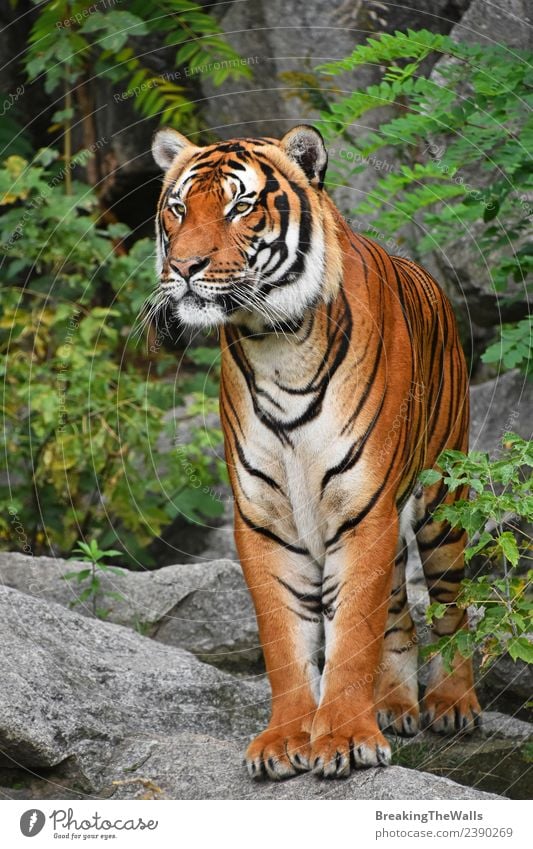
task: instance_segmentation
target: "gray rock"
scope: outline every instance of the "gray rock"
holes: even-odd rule
[[[201,523],[192,523],[180,518],[173,521],[165,530],[161,537],[155,540],[150,549],[154,561],[160,566],[172,565],[178,562],[182,564],[195,563],[221,559],[237,560],[238,556],[235,543],[232,517],[233,513],[233,501],[229,495],[221,494],[224,501],[224,512],[221,518],[205,520]]]
[[[249,781],[242,767],[242,753],[234,743],[217,740],[200,735],[180,734],[168,739],[151,738],[128,740],[114,756],[103,772],[109,790],[110,785],[116,787],[113,798],[134,798],[140,796],[153,784],[161,790],[159,798],[200,799],[375,799],[485,799],[498,797],[456,784],[449,780],[397,766],[354,772],[347,781],[323,782],[308,772],[283,783],[262,782],[257,783]]]
[[[211,562],[169,566],[155,571],[133,572],[122,569],[101,575],[103,591],[119,594],[120,598],[100,597],[98,605],[109,610],[107,621],[129,626],[162,643],[187,649],[203,660],[222,667],[235,668],[255,666],[262,657],[252,602],[238,563],[225,560]],[[68,572],[77,572],[87,568],[87,564],[50,558],[34,558],[16,553],[0,553],[0,583],[47,601],[57,602],[66,606],[74,604],[85,585],[61,577]],[[85,602],[75,607],[76,612],[88,616],[94,616],[91,603]]]
[[[517,799],[531,798],[533,791],[533,774],[530,767],[529,749],[533,740],[533,724],[493,711],[484,711],[482,728],[470,737],[443,738],[428,731],[421,731],[414,738],[397,740],[394,760],[401,765],[447,777],[467,786]]]
[[[460,785],[451,780],[400,766],[355,772],[347,780],[331,782],[320,781],[308,773],[282,783],[254,782],[249,779],[242,764],[242,752],[237,744],[202,734],[177,733],[168,736],[155,733],[129,737],[118,743],[107,759],[98,762],[85,755],[76,762],[67,763],[47,775],[47,780],[33,778],[21,789],[17,781],[17,789],[0,788],[0,794],[7,798],[27,799],[46,798],[78,799],[88,797],[123,799],[296,799],[300,800],[357,799],[499,799],[499,796]]]
[[[526,377],[517,370],[512,370],[479,385],[472,385],[470,389],[471,414],[470,445],[472,449],[487,452],[492,455],[501,450],[501,441],[505,431],[514,431],[524,438],[531,439],[533,431],[533,393]]]
[[[509,248],[496,248],[481,255],[478,242],[487,226],[482,222],[473,222],[463,231],[457,234],[452,245],[424,257],[422,263],[435,277],[445,291],[453,306],[463,341],[473,339],[483,345],[482,350],[494,339],[494,326],[523,319],[528,314],[528,301],[524,294],[524,283],[517,283],[510,276],[504,293],[496,291],[492,281],[492,270],[509,252]],[[466,183],[479,189],[483,187],[482,177],[475,168],[462,168],[461,173]]]
[[[392,6],[370,0],[366,3],[335,0],[326,4],[319,0],[256,0],[252,3],[229,5],[219,20],[228,40],[249,63],[254,78],[225,84],[223,94],[202,80],[203,93],[210,99],[206,108],[207,120],[215,133],[226,138],[235,135],[279,135],[304,119],[308,122],[317,119],[321,104],[319,92],[313,90],[312,75],[315,67],[323,62],[344,59],[366,38],[380,32],[425,27],[446,33],[468,5],[468,0],[463,0],[450,4],[443,0],[419,0],[415,3],[406,2],[400,6]],[[365,67],[347,78],[347,87],[360,88],[377,80],[373,69]]]
[[[1,792],[7,798],[66,798],[79,798],[86,794],[106,798],[299,798],[360,798],[383,799],[408,798],[492,798],[473,789],[460,787],[449,781],[397,767],[354,774],[348,781],[331,784],[319,782],[310,774],[281,785],[251,783],[242,765],[242,752],[248,738],[265,724],[268,701],[263,681],[242,681],[201,663],[185,651],[156,643],[121,626],[85,618],[58,605],[4,587],[0,592],[0,637],[5,648],[0,680],[0,767],[3,783],[9,771],[31,770],[34,775],[25,790],[20,788],[11,795],[7,785]],[[43,768],[48,770],[42,784],[35,776]]]
[[[459,21],[451,30],[450,36],[459,41],[485,43],[491,46],[495,43],[501,43],[502,39],[507,47],[526,49],[533,46],[532,9],[530,0],[499,0],[498,4],[485,0],[473,0]]]
[[[497,711],[487,710],[483,714],[483,722],[481,732],[483,737],[494,738],[502,738],[528,741],[533,739],[533,724],[516,718]]]
[[[198,661],[188,652],[155,642],[118,625],[89,619],[69,611],[62,606],[3,587],[0,591],[0,637],[3,647],[3,661],[0,673],[0,748],[2,760],[26,767],[48,767],[89,750],[99,762],[117,742],[129,735],[143,733],[197,732],[244,741],[265,723],[269,699],[264,682],[237,679]]]
[[[488,738],[476,736],[470,738],[450,740],[440,739],[435,734],[427,738],[421,736],[400,743],[396,755],[398,761],[403,767],[413,768],[442,777],[446,777],[471,789],[495,793],[513,799],[530,799],[533,792],[533,775],[530,767],[527,745],[524,741],[492,736]]]
[[[470,0],[419,0],[398,5],[384,4],[378,0],[332,0],[328,3],[318,0],[254,0],[254,3],[234,3],[224,7],[220,22],[227,39],[246,60],[253,74],[252,78],[226,82],[222,92],[206,80],[200,80],[206,102],[204,113],[208,125],[216,137],[226,138],[245,135],[279,137],[298,123],[312,123],[318,121],[327,97],[328,79],[314,70],[320,64],[345,58],[362,42],[382,32],[423,28],[447,33],[468,6]],[[346,214],[355,208],[383,174],[382,168],[369,163],[364,170],[350,177],[348,185],[337,186],[334,193],[337,204]],[[365,65],[336,79],[332,87],[348,91],[361,90],[378,81],[381,75],[377,68]],[[364,119],[370,130],[392,114],[385,108],[373,112]],[[397,156],[389,151],[381,151],[379,155],[388,168],[396,168]],[[334,143],[338,152],[351,148],[349,136]],[[354,230],[365,230],[369,222],[358,219],[351,223]],[[386,242],[378,233],[370,232],[371,237]],[[391,252],[401,252],[401,246],[395,246]]]

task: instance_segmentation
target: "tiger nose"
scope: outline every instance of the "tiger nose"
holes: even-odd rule
[[[178,273],[181,277],[187,281],[195,274],[203,270],[209,265],[210,261],[209,257],[194,256],[184,259],[171,258],[169,261],[171,268]]]

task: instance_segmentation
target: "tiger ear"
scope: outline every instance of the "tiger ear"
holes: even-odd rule
[[[152,148],[152,153],[155,161],[165,172],[169,169],[177,155],[183,151],[186,147],[195,147],[185,136],[171,128],[164,128],[157,131],[153,137]]]
[[[324,141],[320,133],[310,125],[301,125],[294,128],[284,135],[280,141],[280,145],[288,157],[298,165],[304,172],[312,185],[322,189],[328,159]]]

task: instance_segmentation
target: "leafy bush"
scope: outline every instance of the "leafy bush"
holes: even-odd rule
[[[0,367],[4,384],[2,446],[7,462],[7,476],[0,485],[0,533],[4,547],[19,547],[21,541],[34,553],[69,554],[79,538],[96,537],[102,549],[121,543],[127,562],[147,561],[145,546],[180,513],[191,519],[219,514],[223,508],[211,487],[220,479],[221,463],[215,469],[206,457],[205,443],[220,438],[219,432],[198,431],[182,447],[201,483],[192,500],[189,491],[190,469],[170,452],[161,458],[156,447],[165,434],[173,439],[172,422],[165,422],[165,412],[186,401],[190,409],[216,410],[216,381],[204,379],[190,359],[180,369],[179,390],[175,388],[176,356],[163,353],[160,334],[152,345],[153,357],[147,357],[134,330],[141,306],[154,287],[153,242],[147,239],[136,242],[127,254],[121,247],[129,229],[120,223],[101,228],[97,197],[91,186],[73,181],[70,195],[65,195],[56,151],[42,150],[31,163],[12,155],[0,169],[2,268],[3,286],[0,325]]]
[[[152,238],[135,242],[127,227],[117,222],[99,186],[109,169],[105,161],[107,139],[97,138],[95,101],[102,93],[101,78],[115,88],[114,100],[130,99],[141,116],[176,126],[189,134],[202,128],[193,81],[200,74],[217,85],[229,77],[250,76],[250,68],[222,38],[218,24],[200,4],[183,0],[133,0],[126,9],[113,3],[95,4],[89,0],[35,2],[34,21],[22,62],[29,81],[43,86],[53,105],[50,130],[57,149],[44,148],[34,155],[32,143],[17,118],[23,86],[4,100],[0,136],[6,144],[0,175],[2,302],[0,317],[0,367],[4,381],[2,443],[8,472],[0,481],[0,542],[7,547],[21,547],[25,552],[69,554],[80,537],[98,539],[99,551],[120,545],[125,563],[150,562],[145,546],[179,515],[194,521],[223,512],[214,487],[226,472],[205,448],[218,444],[222,435],[216,429],[196,429],[161,456],[158,445],[177,439],[165,413],[181,405],[188,416],[217,410],[217,364],[211,351],[189,351],[180,364],[179,389],[175,387],[176,357],[165,353],[163,342],[166,329],[150,328],[149,355],[142,347],[137,317],[154,286]],[[161,58],[151,55],[149,36],[165,49],[165,62],[176,70],[161,74]],[[74,153],[80,135],[83,149]]]
[[[40,8],[31,33],[25,64],[28,78],[33,81],[44,75],[46,93],[54,93],[66,84],[65,102],[54,118],[58,125],[69,124],[77,107],[90,119],[92,113],[88,103],[91,86],[95,79],[102,77],[123,87],[125,96],[130,96],[141,115],[145,117],[157,116],[161,122],[190,131],[198,128],[197,114],[193,100],[186,86],[175,80],[187,80],[200,67],[205,75],[218,85],[228,77],[250,76],[250,70],[233,49],[222,39],[217,22],[197,3],[186,0],[130,0],[127,10],[116,8],[110,3],[99,8],[92,0],[58,0],[43,3],[39,0],[32,0]],[[150,52],[139,41],[139,37],[155,35],[160,44],[172,50],[177,71],[163,75],[154,71]]]
[[[434,512],[435,519],[448,521],[452,528],[461,528],[467,531],[470,541],[465,553],[467,564],[475,555],[484,554],[498,565],[498,577],[485,575],[463,580],[457,602],[460,607],[474,606],[476,612],[472,629],[444,637],[426,649],[426,653],[440,652],[449,667],[456,651],[468,658],[477,647],[482,651],[482,663],[487,663],[507,651],[513,659],[519,658],[533,664],[533,599],[531,592],[533,570],[527,569],[525,575],[517,569],[520,559],[531,561],[532,539],[521,529],[521,522],[533,523],[533,442],[524,440],[512,432],[504,435],[502,455],[491,460],[486,453],[472,451],[466,455],[457,451],[446,450],[438,460],[441,471],[429,470],[422,474],[423,484],[434,483],[441,479],[452,492],[467,485],[473,490],[472,500],[460,499],[451,505],[442,504]],[[444,616],[447,604],[435,603],[428,606],[427,621]]]
[[[376,229],[408,243],[410,255],[420,259],[434,249],[445,249],[476,226],[476,254],[485,257],[496,290],[503,293],[512,281],[526,291],[533,266],[533,243],[527,239],[532,209],[529,192],[533,189],[533,165],[530,153],[533,143],[533,74],[530,53],[500,46],[456,43],[448,36],[425,31],[385,34],[356,48],[349,58],[320,67],[323,73],[334,77],[368,63],[381,67],[381,82],[331,102],[322,112],[322,129],[330,142],[338,138],[343,144],[333,160],[328,179],[333,183],[349,184],[350,177],[374,161],[385,173],[353,213],[372,222]],[[517,364],[527,371],[532,369],[532,339],[530,322],[526,321],[505,329],[499,347],[491,347],[487,362],[503,358],[504,364]],[[376,131],[363,130],[353,142],[347,131],[365,125],[367,114],[384,107],[393,107],[394,114],[382,121]],[[382,167],[389,148],[400,152],[403,164],[391,169]],[[431,79],[424,70],[430,58],[443,58]],[[469,166],[476,166],[476,186],[469,183]]]

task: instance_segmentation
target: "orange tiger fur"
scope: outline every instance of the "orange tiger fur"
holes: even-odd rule
[[[271,723],[249,746],[245,757],[251,775],[280,779],[310,768],[323,777],[344,776],[354,767],[389,763],[391,750],[383,729],[412,735],[418,729],[417,640],[407,601],[405,575],[409,526],[414,527],[431,600],[448,603],[446,615],[434,625],[437,636],[467,627],[466,612],[455,605],[458,583],[463,576],[465,535],[431,519],[436,504],[465,496],[464,490],[449,494],[440,484],[423,489],[416,482],[421,469],[433,466],[443,448],[467,449],[469,419],[467,373],[450,304],[430,275],[411,261],[390,255],[376,243],[352,232],[322,187],[327,157],[321,137],[312,127],[297,127],[280,139],[239,139],[199,148],[171,129],[157,133],[153,154],[166,173],[158,214],[159,298],[174,305],[179,318],[194,326],[220,325],[222,357],[220,406],[228,468],[235,499],[235,536],[244,574],[253,597],[272,695]],[[423,703],[426,723],[439,732],[472,731],[480,715],[470,662],[457,656],[451,675],[445,672],[439,659],[433,659]]]

